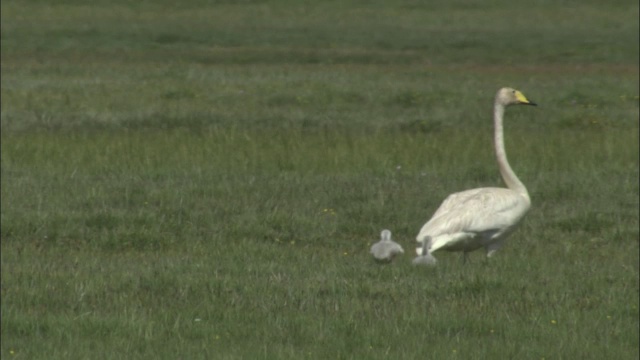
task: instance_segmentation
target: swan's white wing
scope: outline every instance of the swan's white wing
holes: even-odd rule
[[[487,189],[485,188],[478,188],[451,194],[444,200],[440,206],[432,216],[432,219],[438,217],[438,216],[448,212],[457,207],[468,199]]]
[[[530,206],[526,198],[511,190],[502,188],[481,188],[453,194],[447,198],[433,216],[422,228],[416,240],[420,242],[427,236],[431,236],[433,240],[433,248],[436,249],[444,246],[442,242],[447,243],[466,240],[479,235],[483,237],[492,237],[505,231],[516,224],[524,215]]]

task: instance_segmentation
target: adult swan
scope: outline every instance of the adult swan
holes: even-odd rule
[[[483,247],[487,252],[487,257],[491,257],[502,245],[507,235],[511,233],[530,208],[530,197],[525,186],[518,178],[509,164],[504,146],[503,125],[503,115],[507,106],[520,104],[527,105],[536,105],[525,97],[520,91],[510,88],[502,88],[496,94],[494,106],[494,141],[497,160],[500,172],[507,188],[492,187],[472,189],[452,194],[447,197],[430,219],[421,229],[416,239],[420,244],[416,251],[420,256],[415,262],[423,264],[436,264],[436,259],[431,254],[439,250],[463,251],[463,260],[466,261],[467,253]]]

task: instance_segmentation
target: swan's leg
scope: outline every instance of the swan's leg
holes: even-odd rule
[[[487,258],[492,257],[496,252],[503,244],[503,241],[498,241],[491,244],[486,247],[487,254]]]

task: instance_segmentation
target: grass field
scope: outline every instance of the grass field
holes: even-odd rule
[[[1,189],[2,359],[639,359],[639,91],[638,2],[546,1],[523,3],[508,1],[262,1],[91,1],[11,1],[1,3]],[[508,159],[531,193],[533,206],[524,223],[489,262],[479,250],[464,267],[459,253],[440,253],[437,268],[412,268],[413,249],[419,229],[449,193],[480,186],[502,186],[492,150],[491,106],[496,89],[509,85],[521,90],[540,106],[508,108],[505,125]],[[374,263],[367,250],[387,227],[407,253],[389,266]]]

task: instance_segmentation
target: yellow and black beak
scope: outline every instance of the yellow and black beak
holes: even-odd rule
[[[516,90],[515,95],[520,104],[527,105],[537,106],[537,104],[528,100],[521,92]]]

